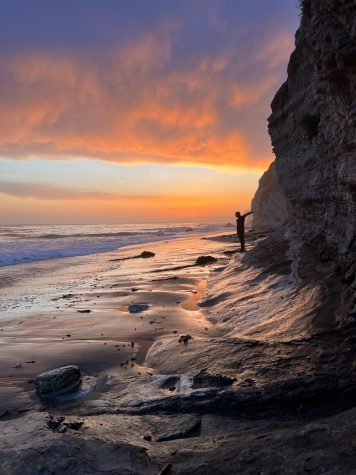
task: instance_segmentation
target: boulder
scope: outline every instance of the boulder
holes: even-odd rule
[[[197,259],[195,264],[201,266],[202,266],[213,263],[217,262],[217,259],[214,257],[209,255],[207,256],[199,256]]]
[[[35,378],[34,383],[37,391],[40,396],[44,398],[54,398],[61,395],[70,393],[78,390],[82,382],[80,368],[74,364],[46,371],[40,374]]]
[[[128,307],[129,314],[130,313],[139,313],[148,309],[149,307],[149,305],[147,304],[130,304]]]
[[[155,256],[155,253],[148,251],[144,251],[137,257],[146,258],[150,258]]]

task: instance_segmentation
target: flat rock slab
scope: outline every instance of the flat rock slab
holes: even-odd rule
[[[158,468],[154,466],[143,448],[121,441],[117,443],[95,438],[86,437],[85,432],[78,436],[78,431],[68,428],[65,434],[54,432],[47,426],[51,420],[48,414],[35,412],[13,420],[0,422],[0,458],[1,474],[8,475],[65,475],[106,473],[128,475],[145,475],[158,472]]]
[[[155,441],[160,442],[185,438],[200,428],[200,419],[192,415],[186,414],[185,415],[159,416],[153,416],[147,417],[148,425],[147,430]]]
[[[44,398],[54,398],[58,396],[70,393],[78,390],[81,384],[81,373],[79,367],[75,365],[70,365],[58,368],[47,371],[40,374],[35,378],[34,383],[37,391],[40,396]]]

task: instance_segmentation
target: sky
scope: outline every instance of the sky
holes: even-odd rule
[[[238,209],[247,210],[261,175],[273,159],[266,121],[273,96],[286,78],[287,63],[294,44],[294,34],[298,24],[298,11],[294,0],[0,0],[0,222],[4,224],[51,223],[115,223],[204,220],[227,220]]]

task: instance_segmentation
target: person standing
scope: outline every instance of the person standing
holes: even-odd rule
[[[245,218],[254,212],[251,211],[242,215],[238,210],[235,214],[236,220],[237,235],[240,241],[240,252],[245,252]]]

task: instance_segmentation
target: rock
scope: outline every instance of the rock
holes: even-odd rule
[[[253,212],[252,225],[254,229],[275,229],[282,225],[289,216],[291,210],[291,206],[288,201],[285,194],[282,190],[276,170],[275,162],[273,162],[268,169],[259,180],[259,185],[251,204],[251,208]]]
[[[2,475],[55,475],[66,474],[70,475],[81,474],[115,473],[144,475],[157,472],[159,468],[152,463],[143,447],[133,445],[121,440],[117,443],[99,437],[88,438],[81,432],[75,430],[63,430],[57,431],[50,430],[48,424],[51,419],[46,412],[32,412],[21,417],[7,421],[1,422],[0,441],[0,461],[1,467],[0,471]]]
[[[77,310],[78,313],[89,313],[92,311],[89,309],[86,309],[82,310]]]
[[[49,419],[47,423],[48,428],[52,430],[54,432],[64,432],[60,429],[62,428],[62,424],[65,419],[66,418],[62,416],[58,418],[54,418],[53,416],[49,416]]]
[[[80,387],[82,379],[81,378],[81,373],[79,367],[75,365],[66,366],[47,371],[40,374],[34,379],[34,384],[39,395],[44,398],[54,398],[58,396],[76,391]]]
[[[140,255],[139,257],[144,258],[150,258],[155,256],[155,253],[148,251],[143,251]]]
[[[61,297],[64,299],[69,299],[75,297],[75,295],[70,293],[69,294],[65,294]]]
[[[180,336],[178,341],[179,343],[184,342],[182,343],[187,344],[190,339],[192,339],[191,335],[187,334],[189,335],[184,335]]]
[[[217,262],[217,259],[212,256],[208,255],[209,256],[199,256],[196,261],[195,265],[203,266],[209,264],[211,264]]]
[[[64,424],[66,427],[75,431],[79,431],[84,423],[84,421],[75,421],[71,422],[64,422]]]
[[[130,304],[128,307],[129,314],[130,313],[139,313],[144,311],[148,309],[149,307],[149,305],[147,304]]]

